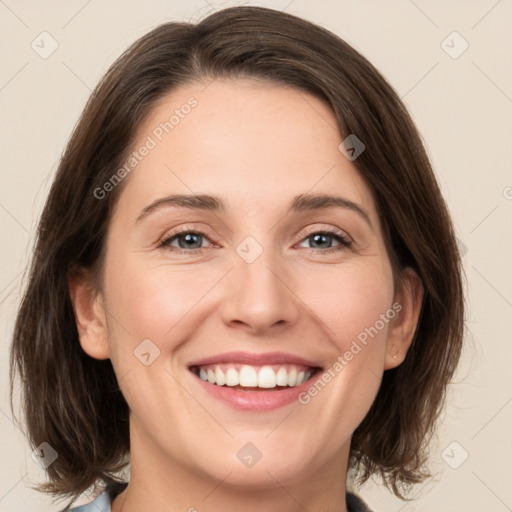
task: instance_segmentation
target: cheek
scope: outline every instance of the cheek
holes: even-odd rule
[[[144,262],[140,255],[134,254],[125,255],[112,253],[110,260],[106,262],[105,282],[106,294],[108,298],[108,315],[112,320],[109,327],[109,336],[113,351],[113,357],[118,359],[132,353],[143,340],[150,339],[162,353],[172,351],[182,338],[186,338],[193,322],[195,313],[201,308],[194,308],[222,276],[222,272],[199,270],[190,265],[175,266],[171,268],[165,264],[148,261]],[[132,350],[126,350],[129,345]]]
[[[355,262],[336,269],[331,268],[315,269],[314,278],[310,276],[303,290],[302,296],[324,325],[327,333],[335,345],[338,353],[343,353],[350,348],[353,340],[359,340],[363,346],[365,335],[370,339],[379,340],[385,339],[387,331],[387,323],[381,321],[381,315],[391,308],[393,296],[393,287],[391,269],[386,265],[376,261],[372,266],[368,260]],[[370,338],[369,331],[374,335]],[[376,325],[378,335],[374,330]]]
[[[206,296],[219,282],[226,270],[212,265],[175,265],[171,268],[162,263],[142,262],[139,254],[126,255],[111,253],[111,257],[106,262],[105,284],[109,298],[108,309],[109,316],[115,318],[112,327],[119,329],[124,339],[128,336],[136,345],[146,338],[153,339],[162,351],[171,348],[172,340],[179,340],[179,334],[201,308],[194,309]],[[392,278],[390,268],[381,261],[355,260],[342,266],[327,265],[323,266],[295,266],[290,272],[287,280],[300,298],[299,303],[303,303],[322,323],[327,335],[331,337],[340,352],[350,347],[350,341],[373,326],[392,303]]]
[[[111,261],[106,261],[105,283],[109,322],[108,340],[111,352],[111,359],[124,396],[137,417],[146,417],[149,423],[155,412],[162,410],[161,391],[166,388],[171,396],[180,396],[180,387],[166,371],[172,371],[172,356],[181,343],[189,339],[197,320],[194,307],[213,285],[215,280],[211,276],[207,279],[201,279],[197,272],[186,266],[179,270],[143,262],[139,254],[125,255],[112,253]],[[168,410],[176,409],[175,403],[168,403]]]
[[[393,304],[393,284],[391,270],[386,264],[363,265],[358,262],[353,265],[348,265],[338,272],[325,271],[325,275],[317,272],[315,280],[317,284],[323,283],[323,291],[310,287],[309,298],[310,304],[324,325],[331,342],[329,350],[331,363],[324,370],[323,382],[306,391],[301,403],[309,404],[312,413],[317,419],[319,424],[333,425],[332,418],[334,414],[337,418],[333,432],[333,438],[340,439],[348,432],[352,432],[366,415],[379,389],[383,372],[386,342],[390,320],[394,315]],[[315,399],[321,395],[322,399]]]

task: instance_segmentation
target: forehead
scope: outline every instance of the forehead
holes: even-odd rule
[[[136,162],[120,201],[141,207],[160,195],[171,193],[202,193],[222,196],[227,207],[246,208],[264,204],[268,209],[288,207],[290,198],[303,193],[336,193],[365,207],[373,219],[376,215],[370,192],[355,166],[337,149],[342,140],[334,114],[326,103],[303,91],[287,86],[248,79],[227,81],[215,79],[211,82],[197,83],[178,87],[159,101],[139,128],[132,149],[136,152],[145,145],[150,149]]]

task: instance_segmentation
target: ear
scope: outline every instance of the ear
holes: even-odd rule
[[[97,359],[106,359],[110,357],[110,353],[107,341],[107,336],[108,332],[105,312],[102,295],[96,288],[91,277],[84,271],[74,271],[69,278],[69,288],[71,301],[73,306],[80,344],[83,350],[90,356]]]
[[[422,281],[415,271],[408,266],[403,272],[399,288],[396,293],[393,308],[397,314],[390,322],[386,345],[385,364],[384,368],[385,370],[397,367],[404,361],[408,350],[414,338],[421,311],[424,292]]]

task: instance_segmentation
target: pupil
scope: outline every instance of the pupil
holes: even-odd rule
[[[313,236],[314,245],[315,244],[316,244],[320,241],[321,244],[322,238],[325,242],[326,238],[330,238],[328,236],[321,234],[317,234]],[[330,247],[330,244],[328,244],[328,247]]]
[[[181,243],[179,244],[181,248],[191,247],[191,244],[197,243],[201,236],[193,233],[188,233],[180,238],[185,240],[184,244]],[[316,234],[311,237],[315,245],[325,243],[326,239],[331,237],[321,234]],[[331,245],[330,243],[326,246],[330,247]],[[199,242],[199,247],[201,245]]]
[[[184,245],[180,243],[180,247],[183,248],[189,248],[192,246],[187,242],[192,242],[193,245],[194,241],[197,243],[197,239],[200,235],[189,233],[180,238],[185,239],[185,243]],[[199,242],[199,246],[198,249],[201,245]],[[196,240],[194,240],[194,237],[196,237]]]

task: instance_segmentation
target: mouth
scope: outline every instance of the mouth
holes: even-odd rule
[[[203,381],[216,386],[223,386],[242,391],[254,391],[258,390],[277,391],[285,389],[298,387],[311,379],[321,368],[302,365],[290,364],[262,365],[254,365],[231,363],[223,364],[195,365],[190,367],[190,371]]]
[[[297,401],[299,394],[312,384],[322,374],[322,367],[315,363],[293,355],[280,353],[257,354],[237,352],[233,352],[196,361],[189,365],[188,369],[194,377],[194,381],[210,396],[235,409],[257,412],[279,408]]]

